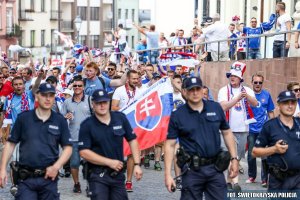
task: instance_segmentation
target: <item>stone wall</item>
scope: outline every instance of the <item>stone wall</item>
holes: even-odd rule
[[[245,61],[247,67],[244,75],[245,85],[252,88],[251,79],[252,75],[257,72],[261,73],[265,78],[263,88],[267,89],[271,94],[275,104],[277,96],[281,91],[286,90],[287,83],[291,81],[296,81],[300,82],[300,57],[294,57],[292,58],[265,59],[259,60],[251,60]],[[209,87],[212,92],[216,101],[218,93],[220,88],[228,84],[228,80],[226,77],[226,72],[230,70],[230,66],[234,61],[229,61],[227,62],[211,62],[205,63],[201,70],[201,76],[203,83]]]

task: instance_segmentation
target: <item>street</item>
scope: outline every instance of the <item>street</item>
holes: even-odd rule
[[[174,193],[169,193],[166,189],[164,185],[164,171],[154,171],[153,166],[154,162],[151,160],[151,165],[149,169],[142,168],[144,173],[143,178],[140,182],[133,181],[133,186],[134,192],[129,193],[129,199],[136,200],[154,200],[152,199],[158,200],[162,199],[163,200],[174,200],[180,198],[180,194],[179,190]],[[73,183],[72,178],[60,178],[59,185],[59,190],[61,194],[61,200],[83,200],[88,198],[85,195],[86,182],[82,179],[81,175],[81,182],[82,194],[74,194],[72,191],[73,187]],[[240,175],[240,184],[243,191],[265,191],[266,189],[261,187],[260,178],[257,179],[259,182],[251,184],[246,184],[245,182],[248,177],[247,174],[247,164],[243,158],[241,164],[244,169],[245,173]],[[10,184],[8,184],[5,189],[2,189],[0,193],[0,200],[11,200],[13,199],[9,192]],[[257,171],[259,172],[258,177],[260,177],[260,166]],[[260,162],[257,163],[260,164]]]

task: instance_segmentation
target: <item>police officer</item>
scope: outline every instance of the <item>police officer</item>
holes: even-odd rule
[[[57,179],[58,171],[71,156],[72,150],[67,122],[63,116],[52,111],[51,108],[55,100],[55,88],[46,82],[40,85],[36,94],[36,99],[39,105],[39,107],[34,110],[27,111],[19,114],[4,149],[2,160],[0,176],[0,186],[3,188],[7,181],[7,174],[6,169],[8,162],[17,143],[20,143],[20,153],[18,175],[19,175],[18,186],[18,191],[16,195],[16,199],[33,199],[52,200],[59,199],[59,194],[57,189],[58,177]],[[59,143],[64,149],[59,157]]]
[[[94,111],[94,115],[88,118],[81,124],[79,134],[79,151],[81,157],[88,161],[90,170],[90,174],[88,179],[91,195],[91,199],[114,200],[119,200],[128,199],[127,193],[125,189],[125,177],[123,167],[125,170],[123,152],[123,137],[129,142],[134,161],[134,174],[137,180],[140,180],[142,176],[142,172],[140,166],[140,156],[136,137],[126,117],[123,113],[117,111],[113,112],[109,111],[110,103],[110,98],[106,91],[97,89],[93,92],[92,99],[92,103]]]
[[[221,149],[221,142],[219,129],[221,130],[227,147],[230,153],[228,163],[231,161],[230,173],[231,177],[237,176],[238,170],[238,163],[235,146],[234,137],[225,118],[224,113],[219,103],[203,100],[202,83],[201,79],[196,77],[185,78],[183,85],[183,91],[188,102],[179,108],[171,114],[171,118],[169,124],[167,139],[165,145],[165,185],[170,193],[175,187],[175,182],[172,177],[171,172],[172,161],[174,153],[176,138],[179,138],[180,145],[191,158],[189,166],[190,170],[186,170],[187,165],[182,166],[182,182],[181,199],[203,199],[203,192],[206,199],[224,199],[226,196],[226,184],[224,175],[222,171],[217,171],[215,165],[216,157],[219,153]],[[194,162],[198,157],[198,163]],[[227,165],[224,170],[229,166]]]
[[[297,103],[297,99],[294,93],[290,91],[282,91],[277,98],[277,102],[279,109],[279,116],[268,121],[264,125],[256,141],[255,146],[253,149],[252,156],[257,157],[268,156],[267,159],[269,175],[269,190],[279,189],[292,190],[300,189],[300,121],[298,117],[293,117]]]

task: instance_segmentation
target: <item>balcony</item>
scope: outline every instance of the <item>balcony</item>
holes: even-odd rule
[[[33,21],[31,12],[30,12],[23,10],[19,10],[19,21]]]
[[[111,20],[106,20],[108,21],[103,21],[103,31],[111,31],[111,30],[113,27],[113,21]]]
[[[50,10],[50,20],[58,20],[59,18],[59,11],[57,10]]]
[[[19,26],[15,24],[12,26],[6,27],[6,37],[21,37],[21,30],[20,26]]]
[[[63,20],[65,21],[61,21],[61,31],[64,32],[73,32],[74,31],[73,26],[73,21],[69,20],[71,21],[67,21]]]

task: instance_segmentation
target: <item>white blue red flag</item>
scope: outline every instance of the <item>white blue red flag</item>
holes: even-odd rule
[[[162,78],[157,82],[142,93],[139,98],[121,111],[126,115],[129,121],[133,130],[137,136],[137,140],[139,144],[140,150],[146,149],[151,147],[160,142],[164,141],[166,138],[169,120],[173,107],[173,89],[169,78]],[[127,142],[125,142],[124,149],[124,155],[130,155],[130,150],[129,146]]]

